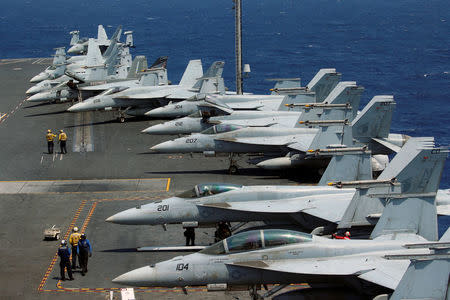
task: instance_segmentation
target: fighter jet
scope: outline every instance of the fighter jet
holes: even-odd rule
[[[308,150],[324,148],[330,145],[345,145],[350,148],[357,142],[361,144],[369,144],[375,154],[388,154],[392,152],[387,146],[393,143],[397,143],[396,150],[403,145],[407,137],[400,135],[394,135],[389,133],[393,109],[395,104],[392,96],[375,96],[351,124],[346,120],[333,118],[338,110],[325,110],[319,121],[304,121],[303,124],[309,126],[321,126],[317,128],[283,128],[283,129],[268,127],[248,127],[216,125],[202,132],[162,143],[151,147],[153,151],[161,153],[185,153],[198,152],[213,156],[217,153],[264,153],[263,161],[258,164],[270,168],[282,168],[304,166],[323,167],[323,159],[304,159]],[[229,169],[230,173],[235,173],[238,169],[231,155]],[[371,138],[378,138],[379,142],[373,145]]]
[[[57,85],[48,90],[38,93],[26,99],[31,102],[48,101],[61,101],[76,100],[88,96],[94,96],[106,90],[114,91],[123,90],[131,87],[143,85],[149,85],[154,84],[154,77],[158,77],[163,82],[167,82],[167,74],[165,68],[151,68],[147,71],[147,61],[145,56],[136,56],[125,77],[121,74],[124,73],[116,68],[114,60],[116,56],[113,55],[106,63],[106,72],[97,72],[95,66],[88,69],[84,77],[79,77],[71,74],[72,77],[66,76],[66,80],[61,82]]]
[[[422,187],[423,193],[403,194],[401,196],[383,195],[387,203],[382,215],[371,235],[371,240],[334,240],[299,232],[279,229],[250,231],[237,234],[206,248],[198,253],[176,257],[170,260],[143,267],[118,276],[112,282],[120,284],[142,286],[192,286],[214,284],[223,284],[224,287],[242,285],[254,286],[264,284],[276,284],[309,283],[314,288],[315,284],[330,284],[342,286],[355,290],[364,295],[374,296],[394,291],[408,268],[410,255],[427,255],[435,252],[431,249],[448,248],[450,243],[449,231],[438,242],[437,235],[437,219],[435,201],[436,193],[444,163],[448,151],[443,149],[427,149],[419,160],[430,162],[435,168]],[[404,259],[390,259],[394,255],[409,255]]]
[[[248,127],[286,127],[288,128],[301,127],[304,120],[317,121],[325,109],[341,109],[345,113],[338,118],[352,121],[356,115],[359,106],[360,98],[363,88],[357,86],[355,82],[340,82],[329,94],[319,106],[314,103],[301,105],[304,110],[303,112],[293,111],[247,111],[233,110],[226,106],[207,100],[205,105],[199,106],[199,111],[187,117],[173,120],[160,124],[155,125],[143,130],[142,133],[155,134],[187,134],[201,132],[215,125],[234,125]]]
[[[205,104],[205,97],[217,103],[219,103],[235,110],[260,110],[264,111],[285,110],[292,110],[292,106],[286,106],[287,103],[301,103],[322,102],[336,86],[341,78],[341,74],[334,69],[320,69],[319,71],[309,83],[306,87],[299,87],[296,80],[275,79],[277,82],[271,95],[199,95],[177,103],[169,103],[168,105],[151,110],[146,115],[150,117],[161,118],[172,118],[186,116],[190,115],[198,111],[198,107]]]
[[[313,231],[328,234],[338,229],[344,231],[354,226],[358,226],[359,234],[371,229],[379,217],[385,203],[376,194],[381,192],[394,194],[398,193],[398,183],[402,184],[402,193],[423,193],[422,188],[432,173],[435,164],[420,160],[434,144],[434,138],[410,138],[400,151],[376,180],[371,180],[374,161],[366,149],[323,149],[309,155],[334,155],[320,181],[318,186],[244,186],[228,184],[199,184],[192,189],[174,197],[122,211],[108,218],[107,222],[129,225],[152,225],[178,223],[195,223],[199,226],[206,226],[224,221],[235,222],[263,221],[271,225],[275,224],[293,225],[306,231]],[[443,214],[448,214],[446,208],[450,201],[450,197],[443,191],[439,194],[438,204],[444,208]]]
[[[137,56],[133,62],[131,68],[127,71],[127,64],[122,65],[120,61],[124,58],[118,54],[122,51],[118,49],[122,47],[116,44],[112,45],[113,49],[103,64],[102,63],[103,59],[97,46],[93,40],[91,40],[90,49],[86,58],[87,65],[81,68],[82,72],[66,71],[70,77],[66,75],[64,81],[55,81],[56,84],[49,90],[42,91],[31,96],[26,100],[30,102],[55,101],[65,101],[77,99],[79,96],[78,92],[79,87],[94,85],[98,83],[111,82],[128,81],[132,80],[134,82],[140,71],[147,69],[147,62],[145,56]],[[39,87],[33,87],[30,89],[39,89]],[[98,89],[97,93],[102,91],[102,89]],[[47,85],[51,85],[50,81]]]
[[[56,51],[54,56],[52,65],[48,67],[43,71],[37,75],[33,77],[30,81],[30,83],[38,83],[48,79],[52,80],[64,75],[65,67],[65,52],[64,47],[60,47],[55,49]]]
[[[99,44],[101,52],[104,52],[109,45],[110,45],[111,41],[119,41],[122,31],[122,27],[120,24],[117,28],[115,32],[111,38],[111,40],[108,39],[105,29],[102,25],[98,25],[98,30],[97,39],[94,40]],[[70,47],[67,54],[85,54],[88,49],[88,38],[79,39],[79,31],[71,31],[70,33],[72,37],[70,43],[71,49]]]
[[[197,93],[212,93],[224,91],[223,78],[221,77],[223,69],[224,62],[218,61],[213,63],[207,73],[203,76],[201,60],[191,60],[188,65],[179,84],[178,85],[146,86],[127,89],[123,91],[107,95],[98,96],[87,99],[70,107],[68,111],[75,112],[95,110],[109,110],[113,109],[118,110],[122,118],[125,114],[133,116],[138,116],[143,115],[151,108],[173,101],[185,99]]]

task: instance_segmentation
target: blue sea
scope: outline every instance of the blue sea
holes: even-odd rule
[[[362,100],[363,106],[375,95],[394,94],[397,105],[390,132],[402,133],[413,136],[434,136],[438,145],[450,146],[450,121],[450,2],[446,0],[413,1],[409,0],[390,1],[348,0],[243,0],[243,61],[251,65],[251,76],[245,80],[244,91],[262,94],[267,93],[272,84],[264,79],[276,77],[301,77],[305,86],[320,68],[335,68],[343,74],[343,80],[355,81],[366,88]],[[47,57],[53,53],[53,47],[67,46],[70,40],[69,31],[79,29],[81,36],[95,37],[98,24],[103,24],[110,36],[118,25],[122,23],[124,30],[133,30],[136,47],[133,54],[146,55],[150,62],[163,55],[169,56],[168,71],[172,82],[178,82],[189,59],[202,58],[205,68],[216,59],[226,61],[224,76],[228,87],[234,91],[234,13],[232,0],[146,0],[52,1],[46,0],[10,1],[0,0],[0,58]],[[446,164],[440,188],[450,188],[450,163]]]

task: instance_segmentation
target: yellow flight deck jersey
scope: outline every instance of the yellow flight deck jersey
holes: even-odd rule
[[[53,141],[53,139],[57,136],[52,133],[47,133],[46,136],[46,138],[48,142]]]
[[[81,236],[81,234],[77,232],[75,232],[71,234],[69,238],[69,243],[73,246],[77,246]]]
[[[59,136],[59,141],[66,141],[67,140],[67,136],[66,133],[62,132],[64,133],[60,133]]]

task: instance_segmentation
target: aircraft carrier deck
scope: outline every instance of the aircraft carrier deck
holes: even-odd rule
[[[223,182],[243,184],[298,184],[296,180],[280,177],[278,173],[271,173],[244,164],[239,175],[228,175],[228,158],[205,158],[200,155],[169,155],[149,153],[149,147],[168,139],[168,136],[151,136],[139,133],[144,128],[161,121],[155,120],[132,119],[124,123],[116,122],[113,112],[66,113],[69,103],[53,104],[34,104],[25,101],[25,92],[30,86],[29,79],[41,71],[50,63],[50,59],[16,59],[12,60],[0,60],[0,136],[1,144],[0,167],[0,218],[1,222],[0,251],[0,298],[53,299],[108,299],[112,290],[116,299],[120,299],[120,286],[113,284],[111,279],[127,271],[177,256],[181,253],[137,253],[135,247],[146,246],[183,245],[184,239],[181,226],[171,225],[166,232],[162,227],[138,226],[122,226],[104,222],[105,218],[121,210],[154,200],[167,197],[201,182]],[[59,281],[59,260],[56,255],[59,242],[43,240],[43,230],[54,225],[61,226],[61,236],[65,239],[75,225],[85,231],[93,247],[93,255],[89,262],[89,272],[83,278],[79,272],[74,273],[75,281]],[[207,293],[205,288],[188,288],[188,295],[184,295],[181,289],[153,288],[135,288],[136,299],[225,299],[248,298],[248,292],[221,292]],[[64,129],[68,135],[68,155],[61,155],[57,143],[53,155],[47,154],[45,135],[47,129],[57,130]],[[196,243],[202,245],[212,243],[214,230],[196,229]]]

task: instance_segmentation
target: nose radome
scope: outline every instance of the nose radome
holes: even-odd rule
[[[138,217],[138,213],[135,208],[131,208],[133,209],[128,209],[115,214],[112,216],[108,217],[105,221],[107,222],[119,224],[135,224],[135,222],[134,222]]]
[[[151,110],[145,113],[146,116],[151,117],[159,118],[162,117],[166,117],[166,108],[164,107],[160,107]]]
[[[154,268],[148,266],[145,267],[139,268],[123,274],[113,279],[112,282],[115,283],[124,285],[141,286],[151,285],[155,283],[156,279],[155,272]]]
[[[174,142],[172,141],[168,141],[161,143],[154,146],[149,149],[156,152],[162,152],[162,153],[166,152],[170,152],[173,150]]]
[[[41,73],[33,77],[30,81],[30,83],[35,83],[40,82],[48,78],[48,74],[46,73]]]
[[[77,103],[67,109],[67,111],[72,112],[76,112],[83,111],[85,107],[85,103],[79,102],[81,103]]]
[[[165,134],[164,129],[165,131],[165,126],[162,124],[156,124],[158,125],[151,126],[141,131],[142,133],[153,134]]]

